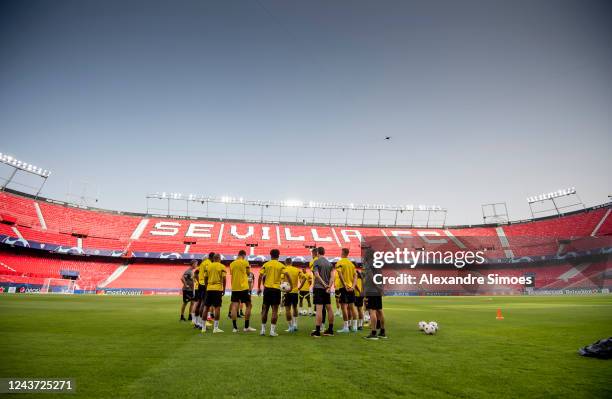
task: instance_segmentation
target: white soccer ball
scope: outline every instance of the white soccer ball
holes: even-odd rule
[[[435,334],[437,330],[433,325],[429,324],[427,324],[424,328],[424,330],[425,334],[430,335],[431,335]]]
[[[419,330],[424,331],[425,327],[428,323],[424,321],[420,321],[418,324]]]
[[[308,311],[305,309],[300,309],[299,311],[299,315],[304,316],[308,314]]]
[[[369,322],[370,321],[370,317],[369,313],[365,313],[364,316],[364,320],[365,322]]]
[[[289,283],[290,282],[284,281],[280,283],[280,289],[285,292],[286,292],[290,291],[291,287]]]
[[[438,323],[434,321],[430,321],[429,324],[430,325],[432,325],[437,331],[439,328]]]

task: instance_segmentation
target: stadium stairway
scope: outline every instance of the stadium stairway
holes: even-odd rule
[[[584,270],[590,266],[590,263],[584,263],[575,266],[571,268],[566,272],[557,277],[558,280],[563,280],[561,281],[567,282],[571,279],[581,274]]]
[[[124,264],[124,265],[119,266],[116,270],[103,281],[97,285],[99,288],[103,288],[121,276],[128,268],[128,264]]]
[[[3,262],[0,261],[0,266],[4,269],[0,269],[2,271],[1,275],[2,274],[6,273],[8,270],[8,274],[18,273],[17,272],[17,271],[8,265]]]

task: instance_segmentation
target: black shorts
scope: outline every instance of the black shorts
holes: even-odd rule
[[[313,303],[316,305],[324,305],[331,304],[330,293],[326,292],[326,290],[322,288],[314,288],[313,291]]]
[[[285,293],[284,300],[284,306],[286,307],[294,305],[297,306],[298,302],[298,293]]]
[[[222,291],[208,291],[206,292],[205,301],[205,305],[209,307],[211,306],[214,307],[220,307],[222,304]]]
[[[355,299],[355,306],[360,307],[362,307],[364,302],[364,297],[362,296],[356,296]]]
[[[281,302],[281,293],[280,289],[274,288],[269,288],[265,287],[263,293],[263,304],[266,305],[272,306],[273,305],[279,305]]]
[[[187,303],[192,301],[194,298],[194,293],[193,289],[189,290],[182,290],[183,296],[183,303]]]
[[[251,294],[249,290],[243,290],[241,291],[232,291],[231,296],[231,302],[235,302],[250,303],[251,301]]]
[[[199,285],[197,291],[196,289],[195,299],[198,300],[204,300],[206,295],[206,286],[204,285]]]
[[[340,296],[339,300],[341,304],[351,304],[355,302],[355,295],[354,291],[349,291],[345,288],[342,288],[338,291],[340,291]]]
[[[367,296],[367,300],[366,309],[371,310],[381,310],[383,309],[382,300],[382,296]]]
[[[302,298],[306,298],[310,296],[310,291],[299,291],[299,297]]]

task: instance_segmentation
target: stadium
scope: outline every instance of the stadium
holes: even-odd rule
[[[257,0],[253,2],[167,1],[6,1],[0,4],[0,394],[15,397],[167,398],[612,398],[612,198],[610,194],[612,81],[611,5],[604,1],[487,2],[482,0],[343,2]]]
[[[610,317],[612,205],[606,204],[563,214],[514,222],[468,226],[445,226],[355,225],[283,222],[267,223],[223,218],[161,215],[108,211],[31,195],[5,188],[0,194],[0,266],[0,292],[17,297],[3,297],[5,328],[4,361],[14,375],[30,376],[32,371],[56,376],[55,366],[60,362],[78,382],[79,395],[104,397],[116,394],[114,383],[124,384],[119,396],[174,395],[181,378],[193,371],[190,365],[180,366],[179,359],[167,358],[162,347],[185,346],[183,339],[198,347],[203,363],[210,361],[210,352],[215,345],[232,346],[232,357],[222,354],[213,358],[227,368],[256,357],[271,368],[276,358],[267,351],[295,351],[305,360],[288,368],[310,380],[314,375],[303,370],[329,350],[338,356],[349,347],[358,361],[369,361],[383,354],[385,359],[401,365],[403,347],[417,346],[423,359],[442,358],[449,362],[478,363],[480,378],[487,379],[487,368],[500,363],[497,345],[511,348],[510,362],[541,360],[531,370],[557,369],[548,380],[536,382],[552,396],[585,392],[580,379],[598,375],[602,382],[586,393],[598,396],[608,388],[609,367],[596,364],[581,364],[579,374],[573,367],[579,360],[572,347],[596,338],[610,328]],[[486,263],[459,268],[433,261],[414,268],[400,264],[384,270],[385,277],[415,274],[415,283],[385,284],[386,312],[392,334],[386,348],[369,348],[349,343],[353,337],[334,337],[342,342],[313,350],[308,343],[314,317],[300,311],[298,318],[304,330],[278,336],[300,342],[283,341],[274,347],[250,341],[237,344],[231,336],[219,342],[200,342],[203,334],[175,323],[182,289],[181,277],[191,261],[207,258],[207,251],[220,253],[226,267],[241,250],[248,250],[248,261],[257,281],[262,265],[270,259],[270,250],[276,248],[300,267],[309,267],[311,249],[325,245],[330,261],[339,261],[342,247],[349,249],[357,266],[362,262],[362,249],[371,237],[396,248],[486,249]],[[393,383],[380,389],[395,389],[399,396],[417,394],[413,390],[429,389],[433,396],[463,395],[465,388],[450,382],[464,371],[425,368],[426,362],[417,362],[422,380],[400,389]],[[514,396],[519,392],[529,392],[536,388],[527,384],[508,390],[489,384],[470,388],[475,396]],[[434,341],[422,342],[416,325],[419,319],[429,317],[441,324]],[[237,389],[221,367],[217,386],[208,389],[222,397]],[[344,387],[359,397],[367,388],[368,375],[351,366],[347,372],[359,376],[359,383]],[[134,383],[131,371],[143,365],[152,350],[156,369]],[[494,283],[449,281],[466,276],[496,276]],[[402,372],[415,372],[411,365],[383,371],[402,381]],[[520,374],[505,373],[505,385],[525,383]],[[276,388],[259,389],[253,396],[283,396]],[[423,384],[433,375],[445,381],[437,388]],[[559,353],[549,347],[552,338],[565,344]],[[99,350],[104,351],[106,367],[99,373]],[[230,328],[223,308],[220,326]],[[31,317],[21,319],[25,300]],[[76,359],[71,348],[85,346]],[[287,323],[280,315],[279,330],[284,330]],[[532,343],[528,355],[523,351],[528,339]],[[467,354],[467,349],[478,352],[478,360]],[[259,316],[254,309],[253,324],[259,324]],[[253,302],[262,301],[253,288]],[[40,341],[50,339],[50,345],[36,346]],[[504,320],[496,320],[496,312],[502,311]],[[197,396],[199,386],[187,390]],[[330,205],[318,204],[323,212]],[[228,280],[226,294],[232,293]],[[44,332],[42,337],[29,331]],[[572,370],[570,381],[565,370]]]
[[[1,209],[0,239],[3,244],[2,291],[38,292],[43,286],[46,292],[65,289],[64,278],[75,282],[70,289],[78,293],[101,294],[180,294],[182,273],[190,260],[205,258],[210,251],[221,254],[226,263],[234,259],[239,250],[249,249],[248,257],[257,280],[260,265],[269,259],[270,249],[280,249],[282,259],[289,256],[296,262],[307,263],[311,260],[310,249],[324,245],[332,262],[339,260],[341,248],[348,248],[354,261],[360,263],[362,243],[370,237],[384,237],[396,247],[408,237],[414,237],[411,248],[440,247],[464,245],[487,249],[488,264],[472,271],[518,276],[533,274],[534,280],[532,286],[499,284],[490,286],[458,285],[417,285],[413,287],[396,287],[393,294],[400,295],[487,295],[537,293],[610,292],[612,272],[605,256],[612,234],[611,204],[607,204],[560,215],[510,223],[467,226],[445,226],[437,228],[392,225],[383,227],[285,223],[266,224],[241,220],[205,219],[183,216],[167,217],[100,210],[40,197],[36,198],[7,189],[1,193]],[[456,275],[465,269],[437,271],[446,275]],[[603,256],[601,260],[590,261],[592,257]]]

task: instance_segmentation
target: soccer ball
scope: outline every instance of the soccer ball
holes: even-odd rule
[[[429,324],[427,324],[424,328],[424,330],[425,334],[430,335],[431,335],[435,334],[437,330],[433,325]]]
[[[299,315],[304,316],[306,316],[308,313],[309,312],[305,309],[300,309],[299,311]]]
[[[424,331],[425,327],[427,324],[428,323],[424,321],[420,321],[418,324],[419,330]]]
[[[365,313],[364,316],[364,320],[365,322],[369,322],[370,320],[370,318],[369,313]]]
[[[437,330],[439,329],[438,324],[438,323],[434,321],[430,321],[429,324],[430,325],[431,325]]]
[[[280,289],[285,292],[287,292],[289,291],[291,287],[289,283],[290,282],[284,281],[280,284]]]

